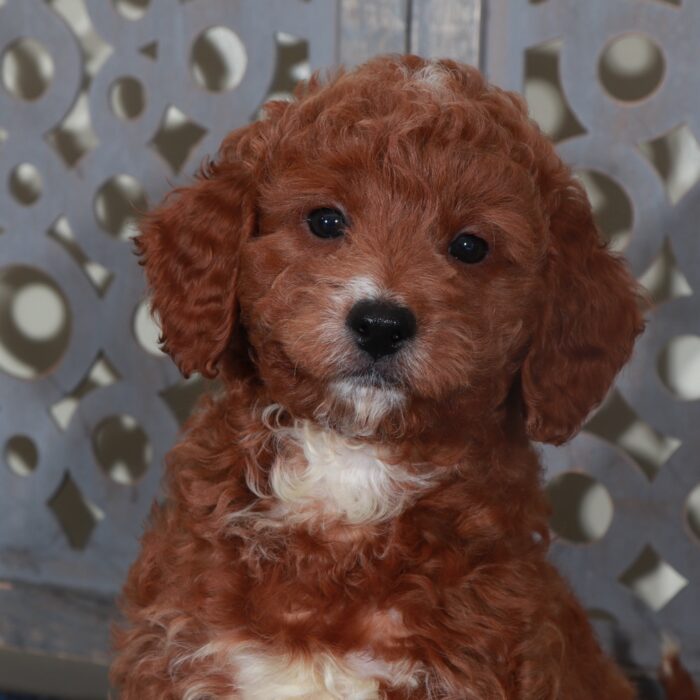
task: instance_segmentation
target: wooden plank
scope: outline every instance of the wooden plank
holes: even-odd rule
[[[405,53],[408,47],[407,34],[407,25],[410,12],[410,0],[375,0],[368,2],[361,0],[339,0],[340,4],[338,35],[338,62],[349,67],[357,65],[378,54],[389,53]]]
[[[104,665],[109,661],[109,626],[116,617],[116,609],[113,600],[91,593],[43,585],[3,581],[0,584],[0,649],[18,650],[68,659],[78,659]]]
[[[53,698],[64,698],[68,700],[104,700],[109,697],[115,700],[116,696],[109,696],[108,666],[69,660],[44,655],[0,649],[0,677],[3,691],[7,691]]]
[[[450,58],[473,65],[480,65],[482,0],[412,0],[409,51],[428,58]]]

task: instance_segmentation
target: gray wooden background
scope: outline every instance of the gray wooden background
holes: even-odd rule
[[[51,690],[72,698],[104,696],[108,618],[152,499],[157,495],[163,457],[204,384],[196,378],[185,383],[157,348],[140,273],[128,246],[137,216],[174,185],[187,181],[205,154],[214,152],[226,132],[254,118],[266,98],[288,96],[295,83],[317,68],[358,63],[379,52],[415,52],[427,56],[447,56],[481,66],[494,83],[526,93],[533,114],[586,184],[605,237],[624,254],[650,293],[649,327],[628,370],[584,432],[565,448],[545,450],[557,540],[552,553],[587,606],[605,644],[635,673],[654,672],[662,633],[679,638],[688,664],[700,675],[700,307],[700,236],[696,228],[700,206],[700,93],[697,75],[700,4],[689,0],[238,0],[0,0],[0,448],[0,685]]]

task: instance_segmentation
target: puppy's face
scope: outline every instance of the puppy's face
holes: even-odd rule
[[[255,351],[260,372],[282,405],[295,400],[295,406],[349,430],[370,432],[391,413],[405,415],[416,402],[443,405],[466,392],[473,395],[513,379],[514,359],[522,355],[539,297],[545,242],[537,191],[528,173],[498,154],[460,142],[446,143],[429,135],[405,133],[396,146],[376,152],[376,133],[351,139],[347,143],[315,147],[324,138],[312,127],[287,168],[278,168],[259,197],[259,232],[242,247],[239,290],[242,320]]]
[[[620,263],[601,248],[584,193],[528,118],[520,100],[489,86],[476,71],[447,61],[431,63],[408,57],[379,59],[324,86],[314,81],[294,104],[272,104],[267,120],[231,136],[203,181],[147,221],[140,240],[168,348],[183,368],[210,371],[230,350],[236,324],[243,329],[255,367],[273,399],[292,412],[355,434],[400,433],[419,423],[425,431],[448,420],[459,425],[498,421],[508,396],[522,396],[522,414],[532,437],[557,442],[569,436],[602,397],[641,328],[633,283]],[[174,240],[182,242],[175,267],[162,263]],[[184,240],[170,229],[188,227]]]

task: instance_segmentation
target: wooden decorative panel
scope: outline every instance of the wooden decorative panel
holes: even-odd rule
[[[658,663],[663,633],[679,639],[687,663],[700,674],[700,457],[700,386],[700,237],[698,227],[700,208],[700,149],[700,94],[696,88],[700,5],[690,0],[557,0],[490,2],[484,32],[486,72],[493,82],[529,95],[533,109],[556,139],[561,156],[581,172],[590,187],[613,247],[622,251],[635,274],[650,288],[647,331],[639,342],[631,365],[622,373],[616,389],[585,431],[565,448],[543,450],[556,493],[565,472],[570,483],[583,479],[597,482],[598,496],[608,492],[592,536],[573,543],[560,537],[551,554],[588,607],[607,644],[627,665],[652,672]],[[558,91],[559,116],[552,119],[534,103]]]
[[[560,154],[581,172],[596,204],[604,232],[650,290],[649,326],[632,363],[585,432],[567,447],[543,449],[555,510],[553,556],[588,607],[605,643],[628,665],[648,672],[657,665],[662,632],[678,636],[689,664],[700,673],[700,635],[696,621],[700,606],[700,463],[698,459],[700,323],[700,237],[695,229],[700,209],[700,133],[694,35],[700,27],[700,10],[692,0],[375,0],[182,0],[0,0],[0,449],[0,645],[99,660],[106,659],[106,621],[160,482],[162,461],[202,382],[183,382],[170,362],[159,353],[143,299],[143,281],[129,244],[136,217],[174,185],[187,182],[204,156],[215,152],[224,134],[256,117],[267,95],[284,96],[314,68],[359,63],[375,53],[412,51],[482,64],[495,84],[527,93],[534,113],[559,143]],[[540,107],[557,92],[557,118]],[[568,511],[589,510],[582,526]]]
[[[143,303],[144,283],[129,242],[138,212],[158,202],[173,185],[187,181],[205,155],[215,153],[224,134],[254,118],[268,94],[284,95],[311,70],[337,63],[338,7],[324,0],[194,0],[189,2],[121,0],[83,3],[72,0],[10,0],[0,4],[0,347],[0,447],[5,455],[0,470],[0,645],[105,660],[108,614],[134,555],[149,507],[158,493],[163,457],[176,439],[179,420],[196,388],[182,382],[174,366],[155,348],[154,331]]]

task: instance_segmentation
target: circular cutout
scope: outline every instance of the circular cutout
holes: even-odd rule
[[[575,472],[567,472],[551,480],[547,486],[547,493],[552,507],[551,528],[558,535],[564,539],[574,543],[590,543],[601,539],[610,527],[613,515],[613,504],[607,489],[592,477],[583,473]]]
[[[583,170],[576,173],[585,188],[594,213],[595,219],[603,238],[613,251],[619,252],[625,248],[630,239],[633,221],[633,209],[631,201],[624,189],[614,180],[606,174],[590,170]]]
[[[692,335],[682,335],[672,338],[659,355],[657,367],[660,378],[669,390],[677,397],[684,400],[695,400],[700,399],[700,337]]]
[[[140,346],[149,353],[153,355],[162,357],[163,353],[160,348],[159,344],[160,330],[152,315],[148,301],[143,300],[139,305],[134,316],[134,334]]]
[[[648,98],[661,83],[665,70],[665,63],[663,55],[657,44],[644,34],[630,33],[617,38],[610,42],[603,51],[599,64],[599,77],[604,88],[613,98],[626,102],[633,102]]]
[[[128,414],[110,416],[106,418],[97,425],[93,433],[93,447],[97,461],[106,474],[117,483],[124,485],[132,484],[142,477],[151,462],[152,454],[150,443],[146,434],[133,417]]]
[[[49,86],[54,74],[54,65],[51,56],[42,44],[35,39],[27,38],[20,38],[9,45],[3,55],[1,71],[3,84],[8,91],[17,98],[32,101],[42,96]]]
[[[113,0],[113,3],[117,11],[125,18],[129,20],[134,21],[141,19],[145,14],[150,4],[150,0]]]
[[[131,176],[122,174],[111,178],[100,187],[95,198],[95,214],[98,222],[105,231],[116,238],[123,240],[127,240],[138,233],[135,223],[137,216],[144,213],[147,208],[147,202],[143,189],[137,180]]]
[[[540,127],[550,138],[561,130],[566,118],[566,106],[562,99],[561,93],[555,84],[542,78],[529,78],[525,84],[524,95],[528,104],[532,118],[537,122]]]
[[[29,163],[22,163],[15,167],[11,172],[9,176],[9,189],[13,197],[22,205],[29,206],[35,203],[41,195],[42,191],[42,180],[38,170],[35,166]]]
[[[54,287],[44,283],[29,283],[19,289],[13,299],[11,309],[12,317],[16,326],[25,337],[34,341],[49,341],[57,336],[66,323],[66,308],[63,299]]]
[[[247,58],[244,45],[233,31],[226,27],[218,26],[202,32],[193,44],[191,56],[191,69],[194,77],[198,84],[209,91],[218,92],[234,89],[241,81],[246,69]]]
[[[693,489],[688,498],[686,506],[686,514],[687,522],[693,535],[700,541],[700,484]]]
[[[6,443],[4,453],[6,462],[10,469],[16,474],[20,476],[27,476],[35,471],[38,461],[38,452],[35,444],[32,439],[25,435],[13,435]]]
[[[124,120],[132,120],[138,118],[142,113],[145,107],[145,93],[142,83],[138,80],[130,76],[125,76],[113,82],[110,89],[110,105],[115,115]]]
[[[68,304],[61,290],[49,276],[41,270],[24,266],[13,266],[0,270],[0,369],[15,377],[26,379],[35,379],[50,372],[60,361],[68,346],[70,335],[70,316]]]

